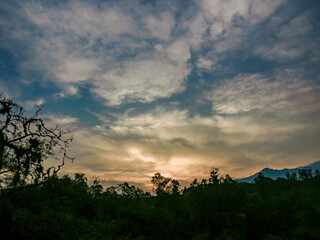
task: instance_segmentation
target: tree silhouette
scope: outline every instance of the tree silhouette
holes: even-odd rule
[[[210,178],[208,179],[209,183],[214,184],[218,183],[219,181],[219,177],[218,179],[219,175],[219,169],[217,168],[213,168],[211,172],[210,173]]]
[[[186,190],[178,194],[174,194],[177,184],[173,179],[165,177],[158,173],[152,179],[156,184],[154,189],[161,189],[159,196],[152,196],[144,194],[142,190],[125,182],[104,190],[97,180],[90,184],[84,174],[78,173],[72,178],[65,176],[61,177],[55,176],[50,178],[45,184],[17,191],[0,202],[0,239],[111,239],[142,240],[149,239],[156,240],[171,239],[175,240],[216,239],[246,239],[251,240],[262,239],[320,239],[320,204],[319,175],[292,181],[291,179],[280,178],[275,181],[260,174],[254,183],[239,183],[235,181],[228,175],[218,178],[219,182],[202,184],[196,181]],[[216,174],[209,174],[215,179]]]
[[[68,155],[68,151],[72,138],[70,132],[61,130],[57,125],[55,128],[48,128],[41,116],[41,108],[39,107],[31,117],[26,116],[24,109],[19,105],[11,100],[0,96],[0,188],[14,187],[28,183],[37,184],[51,176],[56,174],[64,164],[66,159],[74,160]],[[51,157],[58,159],[59,163],[44,170],[43,161]]]
[[[304,180],[312,178],[312,170],[310,169],[299,169],[298,171],[299,175],[299,179],[302,180]]]
[[[157,196],[161,195],[165,193],[172,194],[177,193],[179,192],[180,184],[178,180],[173,179],[162,176],[160,173],[156,173],[155,176],[153,176],[151,181],[154,185],[153,191],[155,192]]]

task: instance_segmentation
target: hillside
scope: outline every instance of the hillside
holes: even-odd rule
[[[313,173],[316,169],[320,169],[320,160],[306,166],[301,166],[296,168],[290,169],[286,168],[279,170],[277,169],[265,168],[262,170],[252,175],[245,178],[240,179],[236,179],[236,181],[241,182],[253,182],[253,180],[257,177],[259,173],[262,173],[265,177],[269,177],[273,179],[281,178],[285,178],[286,173],[291,173],[289,174],[295,173],[298,175],[299,168],[300,169],[311,169]]]

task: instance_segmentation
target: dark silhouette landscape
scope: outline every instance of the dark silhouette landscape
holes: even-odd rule
[[[286,178],[287,174],[295,174],[296,176],[299,174],[299,170],[306,169],[306,170],[309,169],[313,172],[314,172],[319,169],[320,169],[320,160],[306,166],[301,166],[296,168],[288,169],[289,168],[281,169],[282,170],[275,169],[265,168],[259,172],[247,177],[239,179],[236,179],[236,181],[241,182],[253,182],[256,177],[261,173],[266,177],[267,177],[271,178],[275,180],[278,178]]]
[[[207,178],[193,181],[189,187],[181,188],[179,181],[156,173],[150,181],[154,185],[152,194],[125,182],[104,190],[98,179],[90,183],[84,174],[78,172],[74,177],[66,176],[58,177],[57,173],[67,160],[74,160],[68,154],[69,143],[72,139],[68,133],[58,128],[47,128],[40,116],[41,108],[31,117],[25,117],[23,108],[9,99],[1,97],[0,104],[1,123],[0,142],[0,187],[0,239],[117,239],[153,240],[162,239],[191,239],[195,240],[218,239],[320,239],[320,174],[317,168],[320,162],[298,169],[285,169],[280,171],[265,169],[247,181],[234,181],[229,175],[221,176],[217,168],[213,168]],[[60,163],[45,169],[43,164],[45,160],[55,154]],[[285,174],[285,178],[276,178],[278,173]]]
[[[27,0],[0,0],[0,240],[229,240],[320,240],[320,0],[93,0],[59,0],[55,1]]]

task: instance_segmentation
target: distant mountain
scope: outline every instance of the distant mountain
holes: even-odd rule
[[[296,173],[298,177],[298,173],[299,169],[312,169],[312,173],[313,172],[317,169],[319,169],[320,171],[320,160],[309,165],[305,166],[298,167],[293,169],[287,169],[287,168],[279,170],[275,169],[265,168],[262,170],[248,177],[240,179],[236,179],[236,181],[241,182],[253,182],[253,179],[257,177],[260,172],[266,177],[269,177],[273,179],[281,178],[285,178],[286,173],[288,172],[291,173],[289,174]]]

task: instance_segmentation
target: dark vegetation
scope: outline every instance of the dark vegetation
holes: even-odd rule
[[[23,109],[8,99],[1,98],[0,105],[1,124],[0,143],[0,239],[108,239],[134,239],[138,240],[175,239],[191,239],[195,240],[220,239],[320,239],[320,172],[302,169],[298,175],[288,174],[286,178],[273,180],[260,174],[252,183],[237,183],[228,175],[221,177],[217,168],[212,169],[209,178],[200,181],[194,180],[189,187],[182,189],[178,181],[156,173],[152,179],[154,195],[145,192],[140,189],[125,182],[117,186],[104,189],[97,180],[89,184],[84,174],[76,174],[73,179],[68,176],[58,177],[57,172],[68,157],[67,151],[71,139],[68,134],[56,128],[52,129],[47,128],[39,116],[39,111],[33,116],[28,118],[23,115]],[[60,154],[59,165],[44,169],[43,162],[53,154]]]

